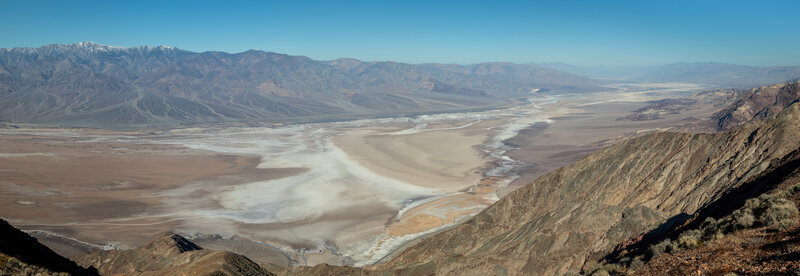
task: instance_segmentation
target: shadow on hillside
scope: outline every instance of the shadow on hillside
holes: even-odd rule
[[[800,228],[795,228],[795,230],[785,234],[786,240],[780,240],[762,245],[761,249],[773,252],[775,253],[758,259],[757,261],[761,263],[774,262],[774,261],[783,262],[789,261],[796,262],[800,261],[800,252],[793,252],[792,248],[796,248],[800,243]]]
[[[620,258],[624,254],[631,256],[644,254],[650,246],[668,237],[675,239],[683,230],[696,229],[708,217],[719,219],[742,207],[746,200],[770,191],[790,176],[800,172],[800,149],[796,149],[778,161],[772,163],[768,169],[737,187],[727,191],[718,199],[702,207],[692,216],[684,213],[674,216],[654,229],[643,234],[640,240],[627,245],[620,244],[611,252],[601,260],[610,261]]]

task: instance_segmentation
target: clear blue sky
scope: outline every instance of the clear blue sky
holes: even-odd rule
[[[752,65],[800,65],[800,1],[791,0],[725,1],[688,0],[594,1],[359,1],[96,1],[18,1],[0,0],[0,47],[36,47],[46,44],[88,41],[117,46],[168,45],[194,51],[210,51],[238,52],[255,49],[326,59],[349,57],[367,60],[412,62],[473,63],[486,61],[535,62],[562,62],[580,65],[649,65],[679,62],[712,61]]]

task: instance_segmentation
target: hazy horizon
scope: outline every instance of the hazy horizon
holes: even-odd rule
[[[689,62],[714,62],[758,66],[800,65],[800,51],[795,46],[800,38],[790,35],[797,25],[792,15],[800,3],[784,1],[662,1],[617,1],[613,2],[573,1],[520,3],[440,2],[433,3],[419,2],[385,3],[361,2],[334,3],[318,2],[268,2],[223,4],[208,2],[112,2],[5,1],[0,12],[0,33],[4,37],[0,47],[38,47],[51,43],[69,44],[85,41],[114,46],[167,45],[196,52],[217,51],[235,53],[254,49],[327,60],[347,57],[365,61],[394,61],[408,63],[439,63],[470,64],[482,62],[543,63],[563,63],[580,66],[645,66]]]
[[[236,52],[230,52],[217,50],[195,51],[169,45],[140,45],[126,46],[112,45],[90,41],[78,41],[70,43],[51,43],[42,45],[34,46],[0,47],[0,49],[29,48],[35,49],[50,45],[71,45],[83,43],[94,43],[103,46],[124,48],[147,47],[170,47],[195,53],[214,52],[220,52],[228,54],[239,54],[251,51],[260,51],[269,53],[284,54],[291,56],[305,57],[320,61],[333,61],[343,59],[353,59],[362,62],[398,62],[412,64],[443,64],[466,65],[472,65],[484,63],[503,63],[526,64],[557,68],[563,66],[573,66],[585,69],[594,69],[607,68],[626,69],[667,65],[680,64],[719,64],[736,65],[756,67],[768,67],[799,66],[797,65],[785,65],[765,66],[741,64],[715,61],[711,60],[707,61],[681,61],[669,63],[644,65],[618,65],[610,64],[582,65],[556,61],[554,62],[539,62],[535,61],[529,62],[519,62],[499,60],[492,60],[480,61],[472,63],[425,62],[421,62],[417,63],[392,60],[363,60],[358,58],[345,56],[331,59],[319,59],[301,54],[291,54],[273,51],[266,49],[252,49]]]

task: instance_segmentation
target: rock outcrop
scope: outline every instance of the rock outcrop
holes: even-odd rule
[[[753,89],[741,98],[726,108],[714,114],[712,118],[716,124],[717,130],[727,130],[748,122],[755,120],[759,120],[776,114],[785,108],[799,101],[800,101],[800,82],[787,82]]]
[[[686,223],[673,228],[658,229],[633,238],[619,245],[615,252],[605,258],[606,264],[596,270],[618,274],[640,275],[726,275],[731,272],[741,275],[797,275],[800,271],[800,226],[797,208],[800,204],[800,148],[780,160],[773,162],[767,170],[736,188],[729,190],[717,200],[705,206],[691,217]]]
[[[82,264],[97,267],[101,274],[106,275],[274,275],[246,257],[226,251],[216,251],[203,249],[181,236],[171,233],[163,233],[144,246],[135,249],[99,251],[80,258],[77,261]]]
[[[52,274],[65,273],[71,275],[98,275],[97,270],[91,267],[85,268],[78,265],[74,262],[59,255],[40,243],[34,238],[22,231],[14,227],[4,220],[0,219],[0,274],[27,274],[26,271],[31,273]]]

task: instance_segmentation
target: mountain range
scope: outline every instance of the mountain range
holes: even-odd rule
[[[670,82],[702,84],[719,88],[748,88],[795,80],[800,78],[800,66],[773,66],[763,67],[731,64],[714,62],[691,62],[689,63],[680,63],[652,66],[579,66],[562,63],[534,63],[536,65],[587,76],[599,80],[651,82]]]
[[[54,44],[36,48],[0,48],[0,121],[53,124],[70,126],[117,127],[157,126],[225,122],[254,122],[277,123],[329,120],[362,117],[489,108],[507,104],[509,98],[523,96],[538,88],[575,92],[601,89],[588,78],[541,66],[506,63],[485,63],[470,65],[438,64],[409,64],[393,62],[365,62],[353,59],[320,61],[305,57],[253,50],[240,53],[208,52],[197,53],[166,46],[117,47],[84,42],[68,45]]]

